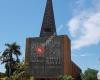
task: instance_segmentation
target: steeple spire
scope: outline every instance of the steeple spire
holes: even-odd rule
[[[47,0],[45,11],[43,20],[41,28],[40,37],[50,36],[55,34],[56,36],[56,29],[54,16],[53,9],[52,0]]]

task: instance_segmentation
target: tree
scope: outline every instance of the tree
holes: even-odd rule
[[[0,78],[4,78],[5,77],[5,73],[1,73],[0,71]]]
[[[59,80],[73,80],[72,76],[64,75],[66,76],[61,76],[60,75]]]
[[[20,46],[15,43],[11,43],[13,44],[4,44],[9,48],[7,48],[9,52],[10,50],[11,57],[13,54],[17,56],[16,57],[17,59],[15,60],[19,62],[19,60],[18,56],[22,55],[21,54],[20,50]],[[5,53],[4,52],[4,54],[5,54]],[[9,54],[9,53],[8,52],[8,54]]]
[[[20,48],[20,46],[15,43],[10,44],[6,43],[8,44],[5,44],[6,48],[3,52],[1,57],[0,58],[3,64],[4,63],[5,63],[6,73],[6,74],[9,78],[11,74],[12,75],[15,70],[16,70],[16,66],[15,66],[17,61],[18,63],[19,61],[19,60],[18,56],[21,55]],[[16,59],[12,56],[15,55],[16,57]]]
[[[11,76],[13,80],[23,80],[20,78],[23,78],[25,74],[25,71],[26,67],[24,63],[24,61],[19,63],[17,61],[16,65],[16,69],[12,76]]]
[[[82,75],[82,80],[97,80],[97,75],[98,71],[93,69],[88,68]]]

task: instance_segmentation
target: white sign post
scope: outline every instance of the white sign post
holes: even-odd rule
[[[100,72],[98,72],[97,75],[97,79],[100,80]]]

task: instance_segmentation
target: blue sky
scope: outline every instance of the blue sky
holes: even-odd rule
[[[56,23],[56,26],[58,35],[64,34],[69,36],[71,40],[72,44],[72,60],[78,65],[79,65],[82,70],[84,70],[88,68],[91,68],[100,70],[100,9],[100,0],[58,0],[53,0],[54,11]],[[46,0],[0,0],[0,41],[0,51],[2,52],[5,48],[4,44],[7,43],[17,42],[21,47],[21,50],[22,54],[21,58],[24,58],[25,52],[25,43],[26,37],[34,37],[39,36],[39,34],[41,26],[45,8]],[[4,72],[4,65],[0,65],[0,72]]]

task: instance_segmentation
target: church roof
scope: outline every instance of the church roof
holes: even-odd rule
[[[40,37],[50,36],[56,34],[56,28],[54,16],[53,7],[52,0],[47,0],[45,11],[42,24],[41,28]]]

